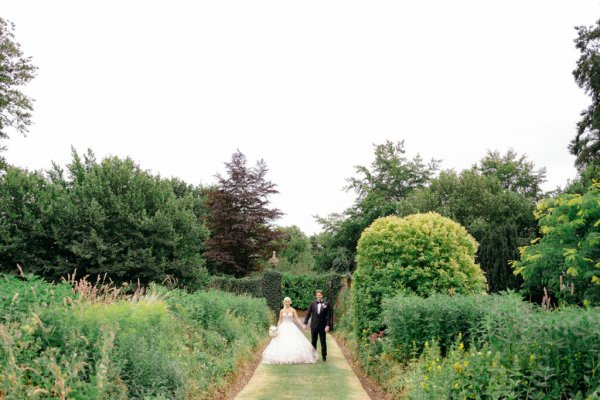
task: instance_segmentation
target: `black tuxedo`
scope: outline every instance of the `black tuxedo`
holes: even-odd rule
[[[311,341],[314,348],[317,349],[317,337],[320,338],[322,356],[324,361],[327,356],[326,336],[325,328],[327,325],[331,329],[333,326],[333,313],[332,306],[325,300],[321,300],[321,309],[319,313],[319,303],[315,300],[308,307],[304,323],[306,325],[311,318]]]

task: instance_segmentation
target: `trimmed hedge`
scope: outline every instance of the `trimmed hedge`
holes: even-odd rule
[[[342,287],[342,279],[345,275],[336,273],[322,274],[305,274],[299,275],[288,273],[284,273],[282,283],[282,292],[281,305],[285,296],[292,298],[293,303],[293,307],[297,309],[307,309],[311,302],[315,300],[315,290],[320,289],[324,291],[324,298],[332,304],[336,302],[337,297]]]
[[[258,298],[263,297],[262,277],[252,277],[238,278],[227,276],[214,276],[210,283],[210,287],[220,290],[238,294],[246,294]]]
[[[283,275],[280,272],[273,269],[267,269],[262,276],[262,290],[263,296],[266,300],[268,307],[272,310],[278,313],[282,306],[281,300],[282,278]]]
[[[209,286],[213,288],[238,294],[247,294],[253,297],[265,298],[270,309],[277,313],[281,309],[284,297],[290,297],[293,302],[293,306],[298,309],[306,309],[313,300],[315,290],[320,289],[324,291],[324,297],[333,304],[336,300],[338,294],[343,287],[342,280],[346,275],[337,273],[323,274],[307,274],[297,275],[289,273],[283,273],[270,268],[265,270],[262,275],[255,277],[238,278],[226,276],[214,276]]]

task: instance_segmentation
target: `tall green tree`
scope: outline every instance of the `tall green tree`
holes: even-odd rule
[[[311,241],[305,233],[297,226],[293,225],[294,226],[282,227],[277,228],[281,235],[275,244],[279,249],[277,252],[278,263],[277,268],[283,272],[304,273],[312,270],[314,266],[314,260]]]
[[[435,211],[460,223],[480,244],[477,253],[477,260],[486,274],[489,292],[498,292],[509,288],[516,289],[521,285],[521,278],[514,275],[510,262],[519,258],[518,248],[529,243],[537,234],[537,227],[534,215],[536,200],[542,196],[541,185],[545,178],[545,172],[543,168],[538,169],[523,156],[519,156],[511,150],[503,155],[496,152],[490,152],[473,168],[457,173],[453,171],[443,171],[438,177],[431,180],[429,186],[415,191],[402,201],[397,203],[397,215],[407,215],[419,212]]]
[[[473,168],[485,176],[492,176],[497,178],[501,184],[503,188],[520,194],[533,200],[539,200],[543,193],[541,186],[546,181],[546,169],[543,167],[536,170],[533,162],[529,161],[525,155],[519,155],[512,148],[502,155],[499,151],[489,151],[485,157]]]
[[[14,28],[14,24],[4,19],[0,18],[0,140],[8,138],[8,133],[7,128],[13,128],[20,133],[26,133],[31,122],[31,112],[33,108],[32,104],[33,100],[21,91],[20,87],[26,84],[34,78],[37,68],[31,62],[31,57],[25,57],[22,51],[19,43],[15,41]],[[0,151],[4,150],[5,146],[0,146]]]
[[[569,146],[570,152],[576,156],[576,165],[581,169],[596,163],[600,160],[600,19],[595,26],[582,26],[576,27],[579,36],[575,39],[576,47],[581,54],[577,62],[577,66],[573,73],[576,82],[591,98],[591,103],[589,107],[581,112],[581,119],[577,124],[577,134]]]
[[[327,247],[320,249],[318,268],[322,270],[348,268],[345,270],[353,270],[357,244],[363,230],[378,218],[396,213],[396,202],[404,198],[415,189],[426,186],[438,169],[439,161],[433,159],[426,164],[418,154],[410,160],[405,156],[404,141],[396,142],[387,141],[382,144],[374,146],[374,160],[370,167],[362,166],[355,166],[357,176],[349,178],[346,190],[353,190],[357,196],[353,206],[347,209],[342,214],[332,214],[324,218],[318,217],[319,222],[330,237],[320,242]],[[343,266],[342,260],[349,260],[348,265]],[[338,266],[333,265],[333,260],[338,260]]]
[[[218,175],[218,187],[208,193],[207,203],[209,210],[207,222],[211,235],[207,242],[206,256],[211,262],[211,271],[241,277],[259,269],[261,260],[270,253],[273,243],[282,234],[275,229],[273,222],[283,214],[277,209],[269,208],[269,196],[277,193],[276,185],[266,179],[267,167],[263,160],[258,161],[254,168],[248,167],[245,155],[238,151],[232,155],[231,161],[226,163],[227,177]]]

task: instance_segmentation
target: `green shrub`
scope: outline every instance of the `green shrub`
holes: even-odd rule
[[[382,299],[402,293],[414,293],[421,296],[426,296],[436,293],[479,293],[485,289],[485,279],[481,270],[473,260],[478,245],[462,226],[436,213],[414,214],[404,218],[392,216],[378,219],[362,233],[357,250],[357,268],[353,277],[353,301],[357,337],[365,337],[381,329],[383,325],[381,314]]]
[[[31,312],[37,312],[40,308],[44,308],[56,304],[62,304],[65,298],[74,298],[71,286],[65,282],[54,285],[50,285],[41,278],[32,274],[27,275],[21,279],[16,277],[0,273],[0,322],[19,321],[23,318],[31,316]]]

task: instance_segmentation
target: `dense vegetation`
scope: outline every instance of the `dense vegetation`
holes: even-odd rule
[[[112,279],[119,282],[139,279],[143,283],[174,278],[184,285],[201,286],[208,276],[203,255],[204,245],[208,232],[201,220],[205,210],[200,189],[185,185],[179,181],[163,179],[143,170],[131,160],[110,157],[98,162],[90,151],[82,157],[73,150],[73,159],[65,171],[57,165],[45,174],[9,167],[0,180],[0,268],[4,272],[15,271],[18,263],[27,271],[52,280],[58,279],[77,269],[80,276],[106,274]]]
[[[153,286],[148,291],[140,290],[128,294],[111,285],[92,285],[85,280],[74,283],[49,284],[32,275],[19,279],[1,274],[0,282],[0,398],[20,399],[38,396],[46,398],[114,399],[123,398],[204,398],[212,396],[229,382],[239,363],[249,359],[255,346],[264,338],[269,319],[265,301],[215,291],[190,293]]]
[[[398,360],[409,363],[409,371],[404,382],[409,398],[444,398],[451,399],[474,398],[592,398],[600,394],[600,377],[595,371],[600,351],[600,310],[586,310],[574,307],[566,307],[553,311],[522,302],[519,296],[507,295],[484,298],[452,297],[442,296],[425,299],[415,297],[390,299],[385,312],[389,328],[389,349],[407,349],[416,347],[412,360],[407,360],[403,351]]]
[[[483,292],[485,288],[485,279],[481,270],[474,260],[477,244],[461,225],[435,213],[413,215],[403,218],[392,216],[378,219],[364,231],[358,244],[357,257],[357,268],[353,276],[352,295],[357,337],[364,337],[383,328],[381,316],[383,299],[401,293],[414,293],[425,296],[435,293],[476,293]]]

